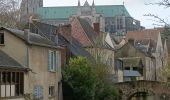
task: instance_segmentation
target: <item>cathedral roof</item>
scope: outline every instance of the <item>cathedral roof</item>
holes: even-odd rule
[[[45,7],[39,8],[37,12],[41,17],[41,18],[45,20],[52,19],[67,19],[71,17],[73,15],[77,14],[78,8],[77,6],[64,6],[60,7]],[[126,9],[124,5],[100,5],[100,6],[98,5],[96,6],[95,7],[96,11],[98,14],[102,14],[104,17],[108,17],[121,16],[123,15],[127,17],[131,17],[127,10]]]

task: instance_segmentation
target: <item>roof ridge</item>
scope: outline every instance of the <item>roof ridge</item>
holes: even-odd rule
[[[69,7],[78,7],[75,5],[73,6],[52,6],[40,7],[41,8],[59,8],[62,7],[60,8]],[[105,4],[107,5],[95,5],[95,7],[100,6],[126,6],[124,5],[119,4],[117,5],[113,5],[107,4],[109,5]],[[81,7],[83,7],[82,5]]]

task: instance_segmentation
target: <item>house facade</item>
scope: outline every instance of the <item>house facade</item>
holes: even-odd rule
[[[95,32],[93,28],[91,26],[85,19],[78,17],[74,17],[74,18],[71,23],[72,27],[72,36],[76,39],[82,44],[85,49],[86,50],[90,53],[97,62],[99,61],[99,62],[107,65],[104,67],[108,67],[108,71],[109,70],[111,75],[114,76],[116,76],[117,73],[115,72],[114,63],[114,49],[105,42],[106,33],[104,32],[98,32],[100,33]],[[119,81],[121,80],[117,80],[115,81]]]
[[[37,34],[32,33],[27,30],[23,31],[13,29],[3,28],[3,26],[0,30],[1,38],[0,40],[2,41],[0,47],[0,51],[4,54],[8,55],[8,58],[12,59],[15,63],[9,66],[8,62],[0,64],[2,69],[0,72],[2,77],[1,78],[1,88],[1,100],[26,100],[26,98],[46,100],[62,100],[61,68],[61,48],[55,46],[54,43],[43,37]],[[1,59],[3,60],[6,58],[4,57]],[[6,76],[6,79],[2,78]]]
[[[154,60],[153,63],[156,69],[154,70],[156,70],[153,74],[155,73],[156,77],[155,75],[155,80],[160,81],[166,81],[166,77],[165,72],[168,56],[168,52],[166,44],[166,39],[163,44],[162,40],[161,35],[162,30],[158,29],[147,29],[145,30],[138,31],[128,32],[126,36],[126,40],[129,41],[129,40],[134,44],[135,48],[139,49],[141,51],[146,54],[149,54],[150,56],[155,58],[155,62]],[[148,63],[149,65],[149,62]]]
[[[155,59],[152,57],[142,52],[136,48],[135,48],[133,44],[129,43],[126,43],[125,45],[115,51],[115,65],[116,69],[120,69],[123,71],[121,72],[122,74],[123,79],[124,77],[123,81],[141,80],[155,80],[155,64],[154,66]]]

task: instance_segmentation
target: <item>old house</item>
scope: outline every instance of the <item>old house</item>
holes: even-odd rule
[[[108,68],[112,75],[115,75],[116,73],[114,67],[114,51],[112,47],[108,45],[105,41],[106,33],[104,32],[96,31],[95,33],[95,31],[88,22],[84,19],[78,17],[74,17],[72,20],[72,24],[71,22],[72,28],[72,36],[80,42],[83,46],[95,59],[96,60],[101,62],[107,65]],[[98,29],[100,28],[95,27]]]
[[[84,19],[78,17],[74,17],[72,20],[71,24],[72,26],[72,36],[76,39],[85,47],[89,46],[93,46],[95,44],[96,40],[99,35],[99,33],[96,33],[89,23]]]
[[[123,77],[123,81],[140,80],[155,80],[155,72],[154,74],[155,70],[154,61],[155,59],[151,56],[148,54],[143,52],[138,49],[132,44],[128,42],[125,45],[115,51],[115,65],[116,69],[121,69],[122,71],[122,72],[120,71],[119,73],[120,77]]]
[[[44,36],[45,36],[52,41],[55,42],[56,47],[57,46],[59,46],[63,48],[61,52],[62,53],[61,57],[62,61],[61,59],[62,66],[63,66],[68,62],[71,57],[83,56],[89,59],[93,59],[93,58],[90,54],[89,52],[84,49],[82,44],[77,40],[73,37],[71,35],[71,25],[56,26],[36,21],[32,21],[34,22],[30,25],[30,31],[41,35]]]
[[[165,66],[167,62],[168,51],[167,49],[166,42],[165,40],[164,45],[161,38],[161,33],[160,35],[161,30],[157,29],[145,29],[147,30],[136,31],[128,32],[126,36],[126,41],[132,40],[130,41],[133,43],[134,47],[138,49],[146,54],[146,53],[150,55],[152,57],[154,57],[155,61],[153,63],[156,71],[153,74],[155,73],[155,80],[160,81],[166,81],[165,72]]]
[[[32,98],[44,100],[61,100],[62,98],[61,77],[61,52],[60,52],[62,48],[55,46],[55,44],[44,37],[40,36],[40,35],[29,32],[29,30],[22,31],[14,29],[12,29],[1,27],[0,30],[0,69],[1,67],[0,74],[1,78],[0,83],[0,99],[3,100],[8,98],[8,100],[24,100],[27,98]]]

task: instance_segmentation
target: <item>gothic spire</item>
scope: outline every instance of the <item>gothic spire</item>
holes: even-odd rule
[[[84,4],[84,6],[90,6],[87,0],[86,0]]]
[[[80,1],[81,0],[78,0],[78,6],[81,6]]]
[[[92,7],[96,6],[95,5],[94,0],[93,0]]]

